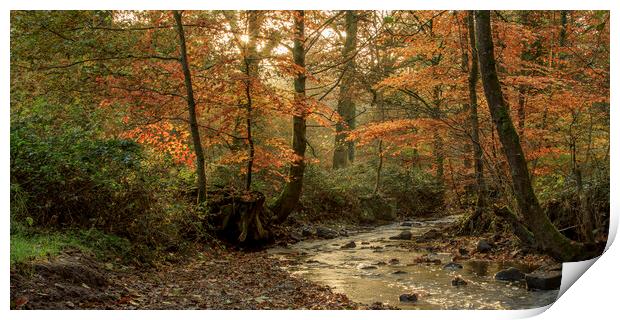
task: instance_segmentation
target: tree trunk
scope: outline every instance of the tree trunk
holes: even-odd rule
[[[180,61],[183,71],[186,90],[190,129],[196,158],[196,171],[198,179],[197,183],[198,191],[198,196],[197,200],[199,204],[203,203],[206,199],[206,184],[205,161],[197,120],[196,111],[196,105],[194,97],[191,76],[187,54],[185,35],[182,22],[182,16],[180,12],[175,10],[173,13],[176,24],[176,30],[178,35],[180,52]]]
[[[304,160],[307,141],[306,140],[306,116],[307,112],[305,91],[306,89],[306,76],[304,71],[300,71],[297,75],[294,81],[295,95],[295,114],[293,117],[293,136],[292,140],[293,150],[296,157],[289,168],[288,181],[279,197],[276,201],[272,208],[278,222],[284,221],[290,214],[298,204],[302,191],[302,187],[305,164]],[[304,10],[296,11],[295,22],[294,46],[293,53],[294,63],[302,70],[305,68],[305,53],[304,14]]]
[[[468,78],[470,122],[471,128],[471,138],[473,146],[473,154],[475,175],[476,191],[476,203],[474,212],[462,225],[463,228],[461,232],[468,230],[471,234],[476,228],[476,226],[480,227],[481,218],[483,214],[485,206],[486,187],[484,179],[483,166],[483,153],[479,136],[479,123],[477,111],[478,104],[477,101],[477,93],[476,89],[478,80],[478,60],[476,46],[476,42],[473,11],[469,11],[467,22],[469,44],[471,55],[471,64],[468,69],[469,73]]]
[[[376,174],[375,187],[373,192],[375,195],[379,193],[380,188],[381,184],[381,177],[383,165],[383,140],[379,138],[378,145],[378,164]]]
[[[245,45],[243,58],[244,70],[246,77],[245,81],[246,109],[246,136],[248,144],[248,154],[246,180],[245,187],[248,192],[251,188],[253,164],[255,151],[254,142],[252,135],[252,126],[253,122],[252,115],[252,84],[253,80],[258,74],[258,65],[257,42],[261,21],[261,11],[248,11],[248,30],[249,36],[248,43]]]
[[[526,118],[525,108],[526,94],[526,89],[524,85],[520,85],[518,91],[518,108],[517,113],[518,111],[518,133],[521,139],[524,139],[525,120]]]
[[[445,160],[443,144],[443,139],[436,126],[433,130],[433,155],[435,160],[436,172],[436,178],[439,183],[443,185],[444,179],[444,160]],[[431,115],[432,119],[439,121],[441,117],[441,111],[440,107],[441,101],[441,90],[437,85],[433,91],[434,97],[432,114]]]
[[[474,18],[473,11],[468,12],[468,29],[469,39],[472,56],[472,63],[469,72],[469,77],[468,81],[469,85],[470,111],[470,118],[474,151],[475,174],[477,189],[477,194],[476,213],[481,214],[484,209],[485,205],[486,187],[484,179],[483,152],[479,136],[479,124],[477,110],[477,93],[476,88],[478,80],[478,62],[474,24]]]
[[[579,260],[587,256],[583,244],[572,241],[561,234],[552,224],[542,209],[532,187],[526,161],[520,143],[519,137],[514,127],[506,104],[503,97],[501,87],[497,73],[494,54],[489,11],[476,11],[476,32],[478,55],[483,86],[488,106],[506,157],[510,166],[514,191],[520,211],[524,218],[525,222],[535,238],[538,245],[555,258],[562,261],[572,261]]]
[[[351,130],[355,128],[355,118],[356,108],[352,98],[352,93],[355,68],[355,60],[357,41],[358,17],[357,13],[352,10],[348,10],[345,15],[346,35],[343,51],[343,58],[345,62],[340,88],[337,111],[341,119],[336,126],[335,146],[333,158],[333,168],[337,169],[346,167],[354,161],[355,153],[355,147],[353,141],[346,141],[347,135],[346,131]]]
[[[580,232],[586,242],[594,242],[594,236],[593,232],[594,228],[594,220],[592,216],[592,211],[590,205],[589,200],[583,189],[583,183],[581,169],[577,167],[574,173],[577,185],[577,192],[579,200],[580,208],[580,215],[578,219],[580,226]]]

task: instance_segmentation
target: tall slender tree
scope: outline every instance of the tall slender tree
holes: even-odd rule
[[[337,111],[341,119],[336,126],[335,146],[333,158],[333,168],[335,169],[347,167],[354,160],[355,154],[355,147],[353,141],[346,141],[347,135],[347,131],[355,128],[356,109],[352,94],[353,85],[355,74],[355,59],[357,47],[357,35],[359,14],[352,10],[348,10],[345,14],[345,19],[346,33],[342,56],[345,62],[342,74],[338,102]]]
[[[476,11],[475,15],[476,33],[476,40],[481,77],[488,106],[506,157],[509,163],[516,200],[527,227],[532,233],[537,244],[555,258],[564,261],[573,261],[588,257],[588,253],[584,249],[584,245],[570,240],[560,233],[551,222],[540,205],[532,187],[525,157],[520,142],[519,136],[511,120],[508,108],[503,96],[500,82],[497,73],[491,29],[490,11]]]
[[[206,184],[205,161],[196,114],[196,104],[194,96],[193,87],[190,68],[187,54],[185,34],[183,27],[182,16],[181,12],[174,10],[173,14],[176,24],[176,31],[177,31],[180,54],[179,62],[182,68],[184,77],[184,82],[186,90],[186,97],[189,116],[189,122],[196,160],[196,167],[198,194],[197,199],[198,203],[203,203],[206,199]]]
[[[294,80],[294,89],[295,91],[293,125],[292,144],[295,157],[289,169],[288,180],[282,192],[272,208],[277,220],[281,222],[287,218],[297,205],[301,196],[305,164],[304,160],[307,142],[306,139],[306,119],[307,113],[306,98],[305,43],[304,10],[294,12],[295,22],[293,40],[293,59],[296,66],[297,74]]]
[[[254,164],[255,151],[254,140],[252,136],[253,116],[253,98],[252,93],[253,83],[258,75],[259,59],[257,48],[257,42],[261,24],[262,24],[263,13],[259,11],[253,10],[247,12],[248,19],[247,26],[248,39],[243,49],[243,63],[242,68],[245,74],[246,78],[244,82],[246,103],[245,101],[246,115],[246,135],[248,156],[245,189],[251,190],[253,163]]]

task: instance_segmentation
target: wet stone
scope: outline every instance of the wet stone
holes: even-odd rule
[[[518,269],[513,267],[510,267],[510,268],[497,272],[494,277],[496,280],[505,281],[519,281],[524,279],[525,275],[525,274]]]
[[[402,302],[417,302],[418,300],[418,295],[415,293],[411,294],[401,294],[399,297],[399,301]]]
[[[356,245],[354,241],[351,241],[347,243],[346,244],[341,246],[340,248],[343,249],[351,249],[356,247]]]
[[[525,275],[526,286],[528,290],[556,290],[560,288],[562,275],[562,271],[555,271],[537,270],[533,272]]]
[[[454,262],[450,262],[443,266],[443,269],[452,270],[462,269],[463,267],[462,265]]]
[[[338,237],[339,233],[334,230],[326,227],[320,226],[316,228],[316,233],[317,237],[327,239],[332,239]]]
[[[415,241],[420,243],[423,242],[427,242],[434,239],[441,237],[443,235],[439,230],[435,229],[430,229],[430,230],[426,232]]]
[[[400,263],[399,259],[393,258],[391,259],[387,262],[391,265],[399,264]]]
[[[460,276],[456,276],[451,282],[452,286],[461,286],[469,284]]]
[[[394,240],[411,240],[412,236],[412,234],[410,231],[406,230],[404,231],[403,231],[399,234],[395,236],[389,237],[389,239]]]
[[[438,265],[442,263],[442,262],[440,259],[436,258],[432,258],[427,255],[423,255],[423,256],[416,257],[414,260],[415,264],[416,263],[437,264]]]

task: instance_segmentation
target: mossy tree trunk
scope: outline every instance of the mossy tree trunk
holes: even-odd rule
[[[293,56],[294,62],[298,67],[299,71],[294,81],[295,95],[295,113],[293,117],[293,131],[292,144],[295,157],[289,169],[288,180],[283,190],[272,209],[278,222],[284,221],[297,206],[302,192],[303,178],[305,167],[304,157],[307,143],[306,138],[306,116],[307,112],[306,101],[306,96],[305,53],[304,11],[300,10],[295,13],[295,26]]]
[[[355,147],[353,141],[346,141],[347,136],[347,131],[355,128],[356,107],[352,96],[352,92],[355,73],[355,60],[357,43],[358,15],[354,10],[348,10],[345,14],[346,37],[343,50],[344,68],[340,88],[338,102],[337,111],[341,119],[336,125],[336,131],[333,161],[333,168],[337,169],[346,167],[354,161],[355,153]]]
[[[584,245],[570,240],[560,233],[551,222],[542,209],[532,187],[525,157],[520,143],[519,136],[510,118],[509,111],[502,94],[502,90],[497,73],[491,29],[490,11],[476,11],[475,17],[476,31],[476,38],[481,77],[488,106],[506,157],[509,163],[516,200],[527,227],[532,233],[538,246],[555,258],[562,261],[571,261],[580,260],[589,256],[584,250]]]

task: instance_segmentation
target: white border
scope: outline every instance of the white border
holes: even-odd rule
[[[4,222],[8,221],[9,205],[9,99],[10,88],[9,63],[9,10],[54,9],[71,9],[76,10],[99,9],[308,9],[418,9],[485,9],[508,10],[518,9],[539,10],[567,9],[576,10],[596,9],[601,10],[612,10],[611,53],[612,89],[611,105],[616,106],[618,99],[613,93],[619,88],[615,79],[618,73],[616,45],[620,40],[616,24],[618,1],[582,0],[545,1],[535,0],[506,1],[488,0],[467,1],[447,0],[409,0],[405,1],[385,0],[350,0],[346,1],[322,0],[308,1],[296,0],[239,0],[232,2],[201,0],[177,0],[173,2],[161,0],[142,1],[108,0],[99,2],[67,0],[54,1],[36,0],[1,2],[2,16],[0,28],[4,47],[0,55],[6,69],[2,73],[2,100],[5,106],[0,114],[2,123],[0,137],[3,153],[0,161],[3,169],[1,175],[3,183],[0,198],[6,213]],[[615,313],[616,295],[611,293],[620,283],[615,264],[620,260],[617,246],[611,248],[618,226],[618,189],[611,187],[611,223],[606,252],[595,265],[593,261],[565,264],[562,287],[563,296],[541,317],[547,319],[563,317],[591,316],[603,316]],[[135,317],[168,320],[172,317],[182,316],[184,318],[203,319],[206,317],[244,319],[249,317],[262,319],[285,318],[314,319],[318,318],[347,318],[374,319],[379,315],[375,312],[342,311],[179,311],[9,311],[9,225],[7,222],[1,230],[3,241],[0,253],[3,269],[1,280],[4,319],[58,318],[69,319],[122,319]],[[548,307],[528,310],[509,311],[381,311],[381,316],[396,317],[408,316],[438,319],[491,319],[500,318],[504,319],[530,317],[544,312]],[[613,148],[618,136],[618,112],[611,107],[611,161],[611,185],[616,186],[619,178],[613,161],[620,159],[617,148]],[[580,276],[585,279],[577,282],[572,290],[566,290]],[[590,265],[593,270],[581,276]]]

